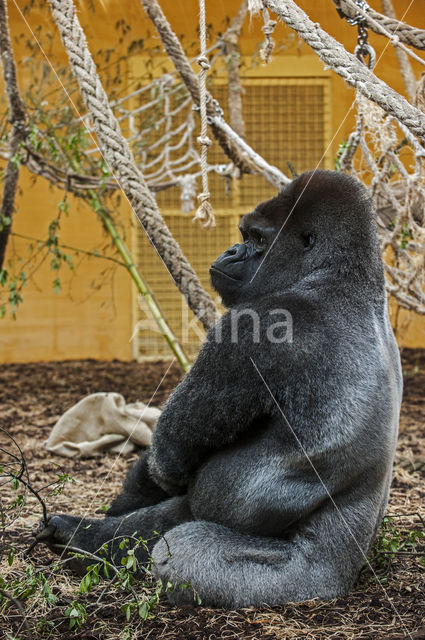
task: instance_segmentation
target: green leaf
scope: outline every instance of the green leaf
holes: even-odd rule
[[[53,286],[54,292],[55,294],[59,294],[61,290],[61,282],[59,277],[57,277],[53,282]]]
[[[150,610],[149,603],[145,602],[140,605],[139,604],[138,612],[139,616],[142,620],[146,620],[148,618]]]

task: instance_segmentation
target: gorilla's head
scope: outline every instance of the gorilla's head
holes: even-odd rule
[[[382,267],[376,230],[374,209],[366,189],[355,179],[337,172],[318,170],[301,174],[275,197],[257,206],[253,212],[243,216],[239,226],[244,241],[228,249],[212,265],[210,271],[212,284],[221,296],[224,304],[230,306],[274,293],[282,292],[307,280],[317,282],[331,278],[335,281],[348,280],[382,289],[383,281]]]

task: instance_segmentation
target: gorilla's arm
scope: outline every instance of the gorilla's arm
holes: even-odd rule
[[[229,333],[231,329],[229,318],[225,316],[220,322],[221,340],[216,340],[216,334],[212,330],[191,370],[169,398],[156,428],[148,458],[150,472],[157,483],[171,494],[178,494],[185,491],[190,477],[208,452],[226,445],[248,430],[253,421],[265,413],[265,396],[263,387],[250,358],[261,345],[253,345],[252,331],[240,328],[238,339],[232,342]]]

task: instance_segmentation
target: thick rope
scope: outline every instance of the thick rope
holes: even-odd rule
[[[229,27],[222,37],[222,54],[225,61],[228,77],[228,98],[227,103],[229,114],[229,123],[233,130],[243,139],[245,135],[245,127],[242,109],[242,96],[243,90],[239,73],[240,61],[241,56],[238,45],[238,40],[248,12],[248,0],[243,0],[236,15],[233,19]]]
[[[311,21],[305,12],[297,6],[293,0],[264,0],[264,5],[274,12],[289,26],[316,52],[323,62],[339,75],[350,85],[354,87],[367,98],[378,104],[389,114],[395,117],[425,143],[425,114],[417,109],[369,70],[353,55],[347,52],[343,46],[323,30],[320,25]]]
[[[232,136],[227,135],[229,128],[222,115],[222,111],[217,103],[208,93],[207,109],[211,130],[213,134],[225,153],[240,170],[244,173],[265,175],[266,179],[276,188],[280,190],[292,180],[283,174],[277,167],[270,165],[263,159],[259,166],[258,161],[258,154],[232,130]],[[157,30],[167,54],[173,62],[188,90],[195,105],[199,105],[199,89],[197,78],[189,64],[180,42],[170,26],[161,8],[156,0],[141,0],[143,7]]]
[[[208,181],[208,148],[212,143],[208,135],[207,110],[207,98],[206,80],[210,65],[206,52],[207,48],[206,43],[206,23],[205,0],[199,0],[200,12],[199,24],[200,30],[200,55],[197,61],[200,67],[199,78],[199,100],[201,124],[201,133],[197,140],[201,147],[201,154],[200,161],[202,185],[202,191],[198,196],[199,206],[196,212],[193,220],[200,220],[203,228],[211,228],[215,226],[215,220],[214,215],[210,201],[210,197]]]
[[[405,44],[421,50],[425,50],[425,30],[417,28],[402,22],[393,17],[383,15],[369,6],[366,21],[368,27],[376,33],[382,35],[381,26],[394,34]],[[353,17],[354,13],[345,0],[333,0],[336,5],[341,8],[344,14]]]
[[[142,174],[136,166],[128,145],[122,134],[118,123],[109,105],[108,99],[99,78],[83,32],[78,20],[72,0],[49,0],[52,12],[58,27],[69,58],[72,70],[79,84],[82,96],[91,115],[103,155],[108,164],[116,175],[124,192],[133,207],[135,213],[153,245],[164,262],[179,289],[186,298],[188,304],[207,329],[213,326],[217,318],[215,305],[203,287],[162,218],[155,200],[150,192]]]
[[[357,6],[353,0],[344,0],[344,6],[350,9],[353,15],[357,10],[357,15],[361,15],[369,27],[375,26],[374,30],[375,32],[388,38],[395,49],[401,67],[403,72],[405,64],[401,64],[400,59],[404,62],[407,56],[409,56],[417,62],[425,66],[425,61],[415,53],[410,50],[406,45],[401,42],[397,32],[391,32],[378,22],[374,18],[370,16],[370,6],[366,10],[361,7]],[[390,0],[382,0],[382,3],[386,11],[392,12],[395,16]],[[412,69],[410,80],[411,88],[414,88],[415,84],[415,79]],[[400,58],[399,54],[405,54]],[[409,64],[408,59],[406,64]]]
[[[393,45],[398,61],[401,73],[406,89],[406,90],[411,102],[414,98],[416,90],[416,78],[408,57],[412,53],[404,45],[400,46],[399,36],[397,39],[399,44],[393,42],[396,35],[390,39]],[[383,10],[386,16],[395,19],[396,15],[391,0],[381,0]],[[387,31],[384,26],[380,27],[392,36],[391,32]]]

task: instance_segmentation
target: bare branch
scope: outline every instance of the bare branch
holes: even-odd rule
[[[15,206],[15,198],[19,173],[19,163],[15,160],[25,136],[26,115],[24,105],[21,99],[17,85],[16,68],[9,32],[6,0],[0,0],[0,55],[2,63],[3,76],[9,103],[9,119],[12,125],[9,144],[9,157],[5,173],[5,180],[0,217],[0,269],[3,264]]]

